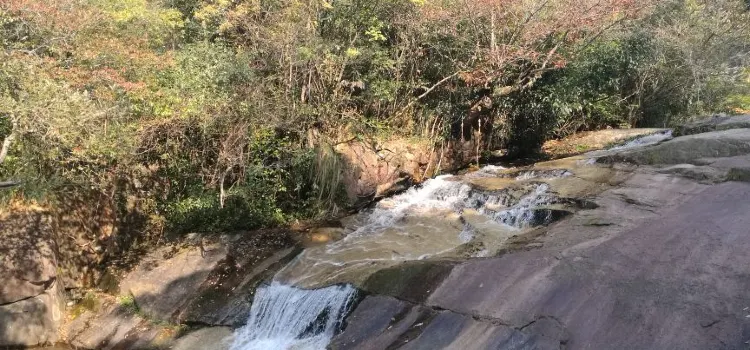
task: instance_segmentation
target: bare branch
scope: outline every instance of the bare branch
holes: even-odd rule
[[[456,76],[462,72],[458,71],[442,79],[429,88],[423,93],[411,101],[403,108],[398,112],[397,112],[395,116],[400,116],[404,114],[409,108],[422,99],[428,95],[435,89]]]

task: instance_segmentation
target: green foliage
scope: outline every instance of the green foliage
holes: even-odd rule
[[[471,8],[454,1],[381,0],[301,1],[151,0],[62,1],[18,0],[0,3],[0,139],[17,135],[0,170],[0,178],[22,180],[25,185],[15,194],[64,201],[69,194],[93,192],[114,202],[121,224],[134,217],[146,218],[149,224],[128,229],[146,235],[150,229],[163,228],[172,232],[241,230],[283,224],[297,218],[319,217],[343,207],[342,173],[347,167],[329,145],[358,136],[363,138],[393,136],[428,138],[435,143],[463,141],[482,136],[482,148],[507,148],[513,156],[533,155],[544,141],[579,131],[608,127],[659,126],[673,124],[690,115],[718,111],[750,110],[748,11],[741,0],[682,0],[654,1],[643,9],[628,8],[631,2],[613,1],[610,5],[582,7],[578,1],[484,1]],[[529,9],[539,7],[538,15],[529,16]]]

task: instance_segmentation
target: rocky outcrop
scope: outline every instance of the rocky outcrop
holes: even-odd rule
[[[684,136],[650,147],[614,154],[608,157],[608,161],[621,161],[647,165],[702,164],[707,162],[703,159],[734,157],[750,154],[750,129],[731,129]]]
[[[412,179],[418,181],[437,172],[437,167],[446,167],[451,164],[439,164],[440,151],[434,149],[433,145],[426,142],[422,143],[409,143],[401,141],[393,141],[378,145],[374,145],[366,142],[353,141],[340,144],[335,147],[336,153],[344,160],[343,181],[350,203],[356,204],[398,191],[399,184]]]
[[[57,261],[55,241],[49,215],[40,208],[18,208],[0,216],[0,291],[0,347],[9,346],[33,346],[50,343],[57,341],[57,330],[62,321],[64,308],[63,288],[57,278]]]
[[[709,132],[733,129],[750,128],[750,115],[730,116],[723,114],[719,114],[682,125],[675,128],[674,132],[675,136],[683,136]]]
[[[551,225],[528,233],[534,240],[515,242],[518,246],[488,258],[449,262],[429,261],[401,265],[376,272],[362,287],[370,293],[346,320],[346,328],[331,344],[332,349],[725,349],[743,349],[750,340],[750,278],[746,271],[750,263],[750,215],[750,176],[750,134],[748,129],[728,129],[681,137],[652,146],[601,153],[606,165],[593,163],[585,157],[534,166],[537,171],[568,167],[572,175],[547,182],[559,193],[578,194],[597,205]],[[507,186],[507,178],[489,182],[482,178],[484,187]],[[743,125],[724,120],[723,125]]]
[[[226,337],[230,328],[217,326],[239,327],[246,322],[256,287],[292,258],[298,250],[290,232],[285,230],[262,230],[243,234],[201,237],[196,234],[181,243],[162,247],[151,252],[131,271],[124,276],[119,285],[120,297],[96,294],[94,305],[72,313],[61,332],[66,343],[82,349],[158,348],[193,349],[204,348],[200,344],[213,344],[211,348],[222,348],[217,339]],[[187,326],[198,330],[184,335],[177,331]]]

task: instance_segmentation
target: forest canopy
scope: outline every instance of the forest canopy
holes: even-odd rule
[[[112,202],[118,212],[138,212],[147,218],[143,232],[248,229],[282,224],[296,218],[317,217],[343,205],[338,184],[327,174],[338,163],[329,161],[331,145],[354,138],[416,138],[436,142],[477,136],[465,133],[465,124],[478,127],[486,150],[506,149],[511,156],[534,154],[545,140],[606,127],[671,126],[693,115],[718,112],[736,113],[750,110],[750,13],[745,0],[166,0],[3,0],[0,6],[0,181],[18,181],[24,185],[2,193],[7,199],[33,199],[60,203],[76,196]]]

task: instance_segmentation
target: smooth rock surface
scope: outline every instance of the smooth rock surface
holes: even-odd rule
[[[680,126],[675,129],[675,136],[689,135],[707,132],[743,128],[750,128],[750,115],[729,116],[725,115],[716,115],[711,117],[702,119],[697,121]]]
[[[746,307],[750,305],[750,275],[746,272],[750,263],[750,216],[746,215],[750,207],[750,184],[727,183],[708,188],[658,217],[645,221],[636,227],[591,244],[570,254],[553,255],[544,251],[525,252],[482,261],[474,261],[458,266],[431,297],[428,303],[441,308],[499,319],[511,325],[524,325],[539,317],[549,317],[560,321],[570,335],[568,346],[577,349],[629,349],[658,348],[691,349],[742,349],[750,338],[750,324]]]
[[[121,281],[120,289],[121,295],[132,295],[140,309],[152,317],[163,320],[171,320],[180,309],[193,298],[200,287],[207,279],[212,271],[217,267],[221,260],[226,258],[227,250],[225,246],[220,244],[205,245],[205,253],[197,247],[193,247],[179,251],[172,257],[168,259],[163,258],[170,248],[161,249],[152,253]]]
[[[197,330],[177,339],[173,346],[169,348],[173,350],[204,350],[208,349],[215,350],[222,350],[229,349],[233,335],[231,328],[225,327],[210,327]]]
[[[11,346],[27,347],[55,343],[58,339],[58,329],[64,317],[64,301],[56,282],[49,289],[36,296],[0,306],[0,347]]]
[[[730,129],[732,130],[717,131],[680,137],[654,146],[615,154],[606,158],[610,161],[623,161],[651,165],[660,164],[664,165],[681,164],[693,164],[703,158],[719,158],[740,156],[750,154],[750,129]]]

